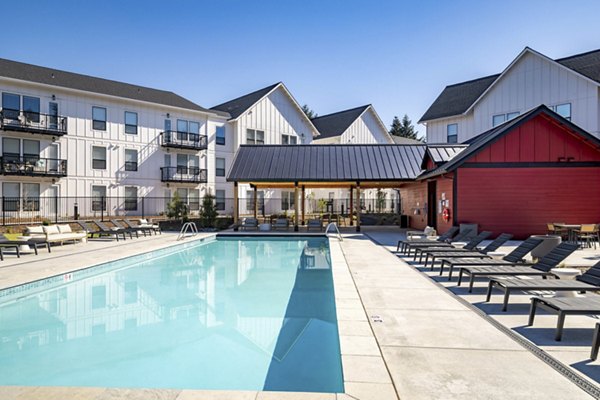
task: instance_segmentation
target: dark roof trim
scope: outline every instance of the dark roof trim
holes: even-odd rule
[[[312,123],[316,127],[320,134],[319,139],[341,136],[371,105],[370,104],[366,105],[336,112],[311,119]]]
[[[268,86],[250,93],[241,96],[210,108],[213,110],[229,113],[231,120],[235,120],[255,104],[270,93],[281,84],[282,86],[282,81]]]

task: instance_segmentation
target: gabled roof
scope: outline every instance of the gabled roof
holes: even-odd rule
[[[141,101],[214,114],[228,117],[228,114],[218,111],[211,111],[196,104],[172,92],[155,89],[106,79],[59,70],[0,58],[0,77],[8,78],[60,87]]]
[[[515,118],[493,128],[475,137],[464,143],[468,146],[448,161],[437,168],[423,173],[418,179],[425,179],[453,171],[481,150],[522,124],[541,114],[549,116],[560,124],[565,126],[572,131],[577,133],[582,139],[600,148],[600,140],[550,109],[544,105],[540,105]]]
[[[342,135],[350,126],[357,119],[372,105],[365,105],[355,108],[341,111],[311,119],[311,120],[319,132],[319,139],[329,138]]]
[[[421,173],[421,164],[425,151],[425,145],[382,145],[378,144],[360,145],[327,145],[311,144],[309,145],[243,145],[238,149],[231,169],[227,177],[227,181],[247,182],[365,182],[414,180]]]
[[[469,146],[465,144],[431,144],[427,146],[427,152],[432,161],[437,164],[451,160],[454,157]]]
[[[230,114],[232,120],[236,119],[244,113],[255,104],[271,92],[280,85],[282,85],[282,81],[277,83],[247,94],[221,104],[211,107],[211,110],[226,112]]]
[[[580,75],[597,83],[600,83],[600,49],[559,59],[553,60],[536,51],[526,47],[509,65],[502,73],[447,86],[420,119],[419,123],[428,121],[462,114],[468,111],[491,87],[498,79],[502,76],[526,53],[532,53],[545,58],[575,72]]]

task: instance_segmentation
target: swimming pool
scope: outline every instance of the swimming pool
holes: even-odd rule
[[[96,386],[103,387],[344,392],[329,247],[325,237],[225,237],[203,241],[192,242],[91,268],[0,291],[0,385],[47,386]]]

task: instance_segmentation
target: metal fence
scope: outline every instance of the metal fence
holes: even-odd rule
[[[104,220],[112,218],[129,217],[165,219],[171,197],[141,197],[137,198],[117,197],[75,196],[65,197],[2,197],[1,199],[0,221],[2,225],[10,225],[47,222],[52,223],[97,219]],[[337,215],[349,215],[350,199],[309,199],[305,200],[305,217],[336,214]],[[258,215],[264,218],[272,216],[293,216],[295,212],[294,199],[286,198],[258,198]],[[361,213],[400,213],[400,205],[396,199],[361,199]],[[234,198],[215,198],[214,203],[220,215],[232,216],[234,212]],[[190,197],[181,199],[186,205],[190,217],[199,216],[202,210],[203,198]],[[253,198],[239,198],[239,213],[241,217],[253,215],[255,208]],[[301,204],[297,206],[301,213]]]

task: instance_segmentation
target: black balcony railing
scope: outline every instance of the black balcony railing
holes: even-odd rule
[[[188,167],[178,166],[176,167],[161,167],[161,182],[172,182],[195,183],[207,183],[207,170],[196,167]]]
[[[61,136],[67,134],[67,117],[37,113],[38,112],[22,111],[18,110],[2,109],[0,112],[0,128],[6,131],[17,131],[38,134],[43,134],[55,136]]]
[[[161,133],[161,145],[164,147],[169,147],[186,149],[199,150],[206,150],[208,141],[207,136],[203,135],[196,134],[183,132],[171,131],[165,131]]]
[[[0,173],[3,175],[39,176],[56,177],[63,177],[67,175],[67,160],[58,159],[42,158],[31,156],[15,156],[5,155],[0,158]]]

